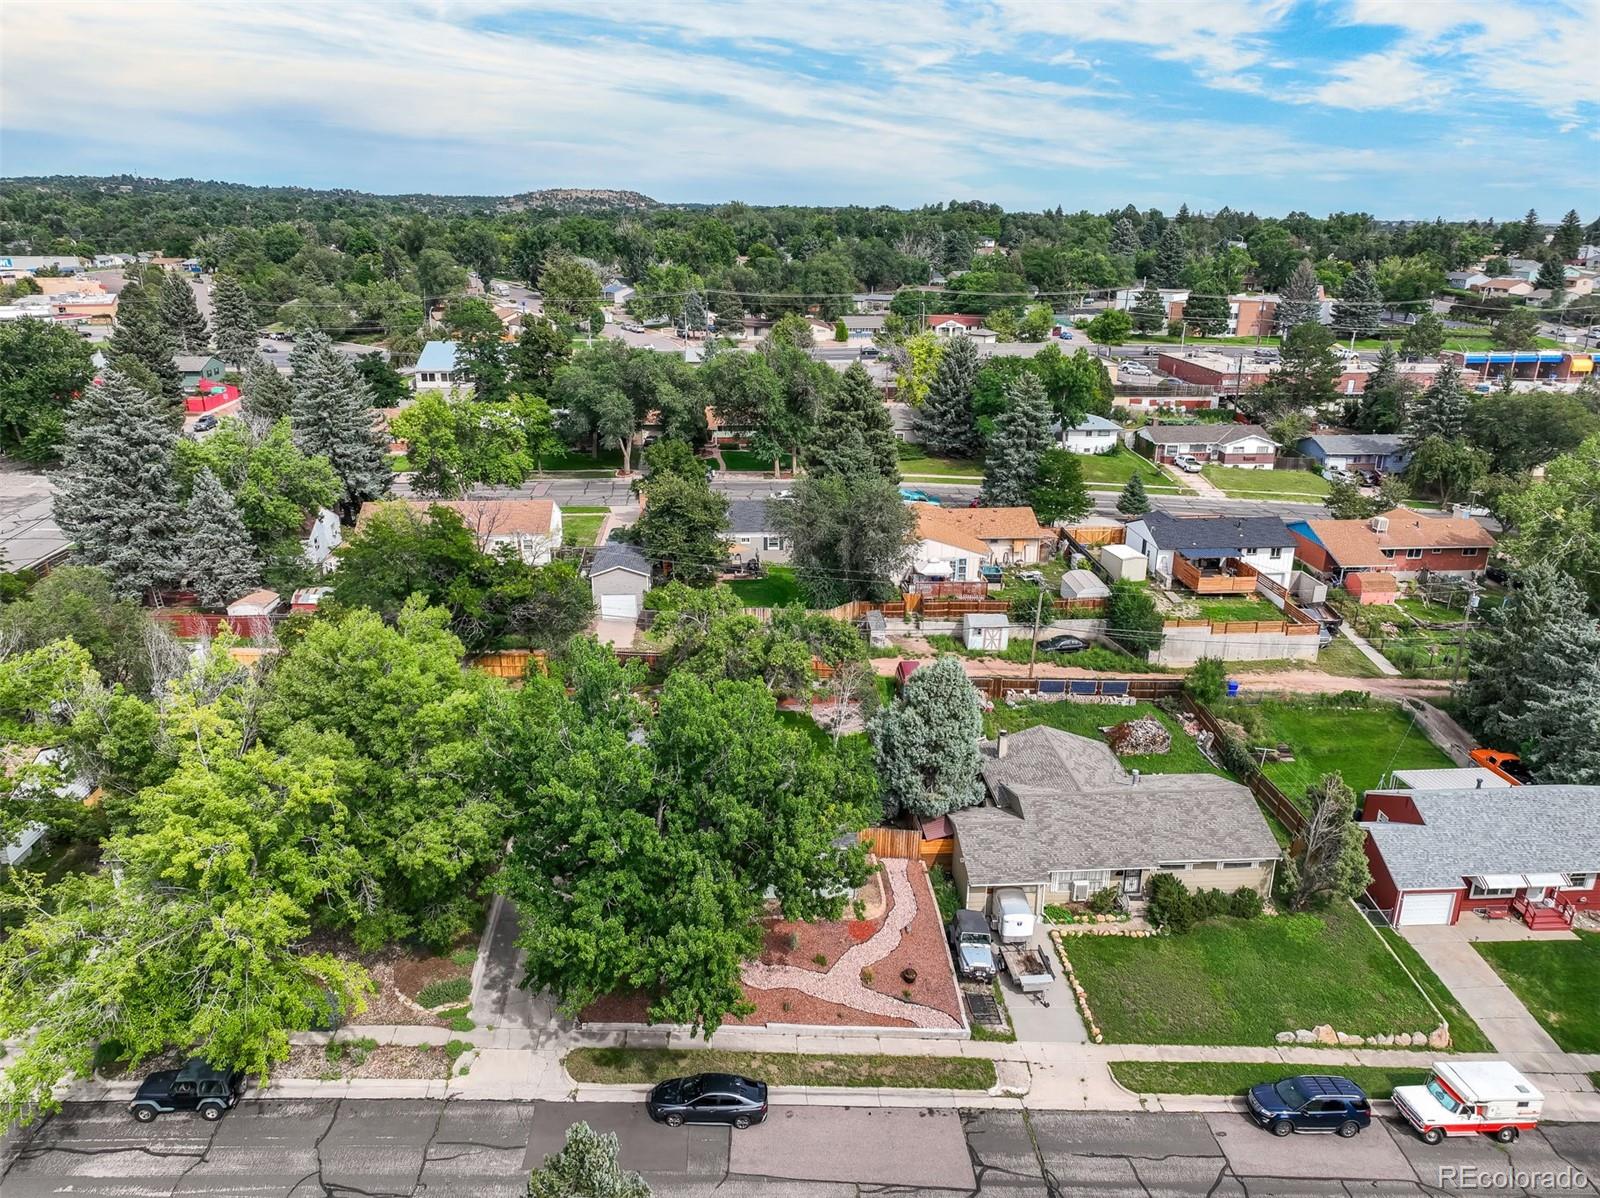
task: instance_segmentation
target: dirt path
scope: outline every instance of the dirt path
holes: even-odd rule
[[[1451,685],[1446,681],[1433,679],[1389,678],[1355,678],[1329,674],[1312,670],[1289,670],[1260,673],[1230,672],[1229,679],[1238,681],[1243,689],[1254,691],[1275,691],[1293,693],[1338,693],[1351,690],[1365,691],[1375,695],[1393,698],[1437,698],[1448,694]]]

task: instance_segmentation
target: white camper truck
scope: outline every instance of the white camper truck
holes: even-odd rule
[[[1392,1096],[1397,1108],[1428,1144],[1438,1144],[1446,1136],[1489,1134],[1502,1144],[1514,1141],[1521,1130],[1534,1128],[1542,1111],[1543,1095],[1511,1064],[1497,1061],[1435,1062],[1426,1085],[1396,1087]]]

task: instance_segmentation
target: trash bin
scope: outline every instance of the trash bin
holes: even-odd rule
[[[1239,692],[1240,686],[1237,680],[1229,679],[1227,682],[1227,694],[1230,699],[1236,698]]]

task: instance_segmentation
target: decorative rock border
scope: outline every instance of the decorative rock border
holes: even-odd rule
[[[1052,936],[1118,936],[1142,938],[1153,937],[1161,934],[1157,928],[1128,926],[1126,921],[1115,921],[1106,923],[1092,923],[1088,922],[1062,925],[1053,925]]]
[[[1091,1040],[1097,1044],[1103,1042],[1103,1035],[1095,1019],[1084,989],[1078,981],[1073,968],[1063,948],[1062,933],[1058,930],[1051,930],[1050,935],[1063,969],[1065,979],[1072,991]]]
[[[1452,1043],[1448,1023],[1442,1023],[1430,1033],[1421,1032],[1361,1035],[1337,1031],[1329,1025],[1319,1025],[1312,1029],[1300,1029],[1278,1032],[1274,1040],[1280,1044],[1317,1045],[1331,1047],[1383,1047],[1449,1049]]]

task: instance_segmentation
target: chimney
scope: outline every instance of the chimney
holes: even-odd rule
[[[997,759],[1002,760],[1006,758],[1008,750],[1008,734],[1004,729],[997,732],[995,753]]]

